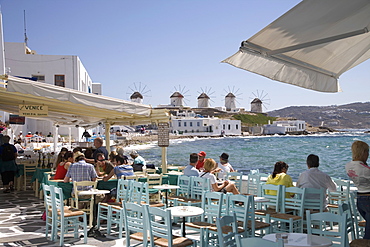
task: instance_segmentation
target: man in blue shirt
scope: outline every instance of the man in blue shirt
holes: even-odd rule
[[[135,159],[134,160],[132,165],[134,172],[139,171],[143,171],[143,169],[146,169],[146,163],[145,159],[138,154],[134,149],[130,154],[131,158]]]
[[[184,170],[184,175],[189,176],[194,176],[199,177],[199,172],[196,168],[196,166],[198,159],[198,154],[196,153],[191,153],[190,156],[190,164],[187,165]]]

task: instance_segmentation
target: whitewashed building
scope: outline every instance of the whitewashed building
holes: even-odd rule
[[[305,121],[299,120],[288,120],[286,121],[274,121],[273,124],[267,124],[263,126],[263,134],[271,135],[272,134],[284,134],[295,133],[304,132],[306,129],[306,125]]]
[[[79,57],[74,55],[41,55],[27,47],[25,43],[5,42],[5,65],[6,69],[10,75],[29,78],[32,78],[37,81],[77,90],[89,93],[101,94],[101,83],[93,83],[87,71],[83,65]],[[23,126],[14,126],[15,131],[18,132],[22,130],[24,134],[28,131],[36,132],[35,131],[41,132],[46,135],[49,132],[53,132],[53,127],[51,122],[40,120],[30,119],[26,119],[26,124]],[[78,141],[82,135],[83,129],[78,127],[74,128],[71,128],[72,137]],[[69,128],[63,128],[62,125],[58,132],[62,135],[69,135]]]
[[[220,119],[216,117],[207,117],[197,116],[192,112],[179,112],[177,116],[172,116],[170,124],[170,129],[171,133],[184,135],[195,136],[205,136],[234,135],[241,135],[241,120],[236,120]]]

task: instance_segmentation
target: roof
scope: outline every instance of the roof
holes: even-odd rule
[[[48,116],[44,117],[30,117],[37,119],[44,119],[52,121],[55,125],[66,126],[71,126],[90,127],[98,125],[100,123],[108,123],[112,125],[136,125],[163,122],[169,122],[169,115],[167,110],[163,109],[154,109],[149,105],[142,104],[90,93],[81,92],[76,90],[24,79],[8,76],[2,76],[6,83],[6,88],[0,88],[0,110],[14,114],[18,114],[20,105],[43,105],[48,106]]]

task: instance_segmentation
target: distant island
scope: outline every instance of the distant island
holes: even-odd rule
[[[267,112],[268,116],[273,117],[292,118],[306,121],[306,123],[316,127],[320,126],[332,129],[370,129],[370,102],[363,103],[359,102],[357,103],[352,103],[344,105],[320,106],[292,106],[277,110]]]

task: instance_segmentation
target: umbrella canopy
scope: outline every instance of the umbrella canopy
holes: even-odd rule
[[[48,115],[40,117],[32,117],[30,118],[46,119],[52,121],[55,125],[68,126],[92,127],[102,123],[121,125],[137,125],[164,122],[169,122],[169,115],[167,111],[162,109],[154,109],[148,105],[112,98],[101,95],[96,95],[58,86],[23,79],[10,76],[7,76],[1,79],[6,80],[6,88],[0,88],[0,110],[15,114],[18,114],[19,106],[24,105],[43,105],[48,106]]]
[[[246,41],[243,41],[239,51],[223,61],[239,68],[262,75],[271,79],[322,92],[337,92],[341,91],[338,81],[339,75],[370,58],[370,4],[370,0],[304,0],[279,18]]]

